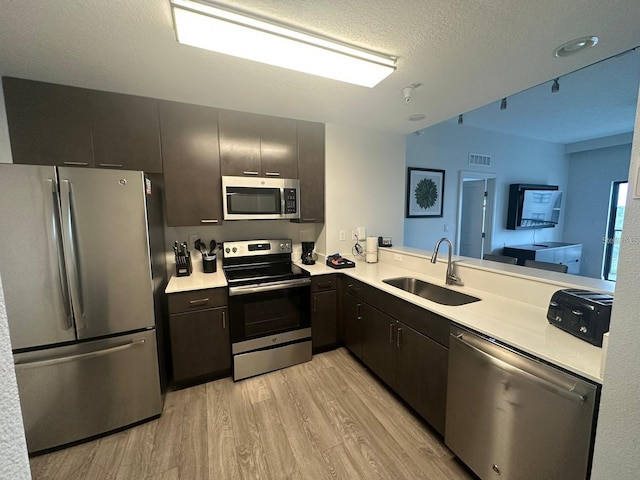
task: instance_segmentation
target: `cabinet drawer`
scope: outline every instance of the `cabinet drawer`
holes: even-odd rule
[[[198,310],[208,308],[226,306],[228,303],[228,292],[226,288],[219,288],[215,289],[209,289],[170,294],[168,297],[169,314]]]
[[[364,284],[361,282],[348,277],[346,277],[343,284],[344,286],[344,292],[360,300],[364,299]]]
[[[324,275],[312,277],[311,282],[311,292],[317,292],[331,290],[336,290],[336,274],[330,274],[328,275]]]

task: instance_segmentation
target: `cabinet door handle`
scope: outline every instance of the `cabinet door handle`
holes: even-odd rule
[[[302,221],[305,222],[315,222],[316,220],[315,216],[314,218],[302,218]]]
[[[223,311],[222,314],[222,328],[225,329],[226,329],[226,311]]]
[[[191,305],[201,305],[206,304],[209,300],[208,296],[207,298],[198,299],[194,300],[190,300],[189,303]]]
[[[102,163],[97,164],[101,167],[116,168],[121,168],[124,166],[121,164],[103,163]]]
[[[243,174],[246,175],[255,176],[259,175],[259,172],[255,171],[243,171]]]
[[[389,325],[389,343],[393,344],[393,330],[394,324],[392,323],[390,324]]]
[[[314,313],[317,312],[317,298],[315,295],[313,298],[314,301],[313,310]]]
[[[265,175],[268,176],[279,176],[282,175],[278,172],[265,172]]]
[[[63,163],[64,165],[75,166],[87,166],[90,164],[87,162],[78,162],[68,161],[64,161]]]
[[[400,348],[401,346],[401,335],[402,329],[403,328],[399,327],[397,329],[397,335],[396,344],[397,348]]]
[[[217,219],[201,219],[200,223],[211,224],[215,224],[219,223],[219,220]]]
[[[362,318],[360,312],[361,304],[357,304],[356,307],[356,311],[357,319],[360,320]]]

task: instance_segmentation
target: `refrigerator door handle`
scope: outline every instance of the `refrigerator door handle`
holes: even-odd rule
[[[64,266],[64,261],[62,239],[60,234],[61,230],[61,219],[60,210],[57,187],[55,180],[49,178],[45,180],[51,185],[52,197],[51,235],[56,247],[56,252],[58,263],[58,271],[62,292],[65,315],[65,321],[63,327],[64,331],[74,327],[73,320],[70,296],[69,295],[69,286]]]
[[[71,180],[60,180],[61,190],[61,197],[63,213],[63,236],[66,232],[65,238],[67,246],[65,252],[69,253],[64,257],[68,260],[67,267],[67,271],[70,277],[71,295],[71,301],[75,318],[78,328],[86,328],[86,324],[84,316],[84,309],[82,303],[82,293],[79,268],[77,258],[76,247],[75,230],[73,216],[73,204],[72,185]]]
[[[20,369],[29,368],[38,368],[57,365],[59,364],[95,358],[115,353],[116,352],[126,350],[134,347],[143,345],[146,341],[143,339],[139,339],[128,343],[91,352],[43,360],[37,360],[21,362],[19,360],[15,362],[16,368]]]

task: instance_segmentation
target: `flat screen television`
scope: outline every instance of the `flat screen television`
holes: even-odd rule
[[[553,228],[558,223],[561,210],[562,198],[562,192],[558,190],[558,186],[548,185],[522,184],[510,184],[507,225],[507,229],[513,230],[518,229],[549,228]]]

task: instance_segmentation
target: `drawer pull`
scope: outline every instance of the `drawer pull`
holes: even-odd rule
[[[312,218],[303,218],[302,221],[305,222],[315,222],[316,220],[316,218],[314,217]]]
[[[280,173],[278,172],[265,172],[265,175],[268,176],[274,177],[275,176],[280,176]]]
[[[100,168],[101,167],[116,168],[121,168],[124,166],[121,164],[103,163],[99,163]]]
[[[317,285],[318,288],[330,288],[332,286],[332,282],[330,281],[327,282],[319,283]]]
[[[200,223],[211,224],[215,224],[219,223],[219,220],[217,219],[201,219]]]
[[[87,166],[90,164],[87,162],[79,162],[67,161],[63,161],[64,165],[75,166]]]
[[[207,298],[205,298],[194,300],[190,300],[189,303],[191,305],[199,305],[206,304],[209,300],[208,296]]]
[[[246,175],[256,176],[259,175],[259,172],[255,171],[243,171],[243,174]]]

